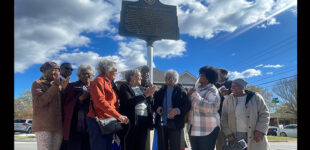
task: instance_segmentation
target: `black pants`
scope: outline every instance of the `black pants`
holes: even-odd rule
[[[193,150],[214,150],[216,141],[219,131],[220,128],[218,127],[216,127],[209,135],[205,136],[190,136],[190,141],[192,149]]]
[[[166,126],[162,126],[158,128],[158,150],[180,150],[181,148],[181,132],[183,132],[183,130],[181,129],[175,129],[167,128]]]
[[[127,134],[129,126],[129,124],[122,124],[123,129],[120,131],[120,138],[121,150],[125,150],[125,135]]]
[[[65,150],[90,150],[90,148],[89,137],[87,133],[82,134],[76,133],[70,135],[70,140],[66,143],[67,145],[67,149]]]
[[[141,116],[137,116],[135,122],[131,122],[129,125],[129,128],[127,133],[125,136],[125,149],[123,150],[145,150],[145,146],[146,144],[148,124],[147,125],[148,119],[148,117]]]

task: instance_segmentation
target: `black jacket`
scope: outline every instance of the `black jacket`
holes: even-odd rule
[[[129,83],[127,82],[121,84],[119,90],[120,107],[119,112],[120,110],[120,114],[127,116],[130,121],[130,123],[134,123],[136,118],[135,113],[135,106],[139,103],[146,99],[147,101],[148,113],[148,127],[151,128],[153,127],[153,117],[150,110],[151,110],[152,106],[151,107],[151,102],[148,101],[150,99],[147,99],[142,95],[136,96]],[[140,88],[143,92],[143,89],[140,85]]]
[[[217,83],[215,83],[215,86],[218,88],[222,87],[224,85],[229,91],[228,95],[231,93],[231,89],[232,81],[227,79],[226,80],[225,82],[221,84]],[[225,98],[221,95],[220,96],[221,100],[220,105],[220,107],[218,111],[221,117],[222,108],[223,106],[223,102]]]
[[[174,121],[174,125],[175,124],[177,129],[182,129],[184,126],[184,120],[185,116],[189,111],[191,107],[191,103],[189,99],[185,90],[181,86],[177,85],[175,85],[172,93],[172,107],[175,108],[179,108],[181,112],[181,114],[174,117],[174,119],[167,119],[170,121]],[[165,96],[167,92],[167,87],[165,84],[162,88],[154,94],[154,105],[153,109],[156,113],[155,123],[155,127],[159,127],[160,125],[160,117],[161,117],[156,111],[158,107],[163,107],[163,101]]]

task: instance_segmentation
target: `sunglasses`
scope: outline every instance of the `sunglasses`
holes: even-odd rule
[[[66,67],[63,69],[73,71],[73,68]]]

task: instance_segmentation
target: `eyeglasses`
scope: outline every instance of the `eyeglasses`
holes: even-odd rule
[[[82,73],[81,74],[81,75],[86,76],[86,75],[91,76],[93,76],[93,74],[86,72]]]
[[[73,71],[73,68],[65,67],[66,71],[67,70]]]
[[[117,72],[117,69],[112,69],[111,72]]]

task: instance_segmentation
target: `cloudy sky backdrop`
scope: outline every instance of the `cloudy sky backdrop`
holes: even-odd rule
[[[270,88],[275,80],[295,75],[297,71],[297,0],[159,0],[165,4],[177,6],[178,23],[180,31],[180,39],[176,41],[172,40],[163,40],[154,42],[154,63],[156,68],[165,71],[169,69],[176,69],[180,74],[187,71],[198,77],[198,70],[201,66],[208,65],[228,69],[230,79],[241,77],[246,79],[250,84]],[[121,0],[52,0],[48,1],[36,0],[15,0],[14,13],[14,89],[15,97],[19,96],[23,90],[30,90],[32,82],[41,76],[39,69],[40,65],[47,61],[54,61],[60,64],[64,62],[71,62],[75,69],[70,81],[77,81],[76,68],[82,64],[88,64],[94,67],[99,60],[107,58],[117,62],[118,70],[122,71],[143,65],[147,63],[146,43],[136,38],[123,37],[118,35],[118,25],[120,18]]]

